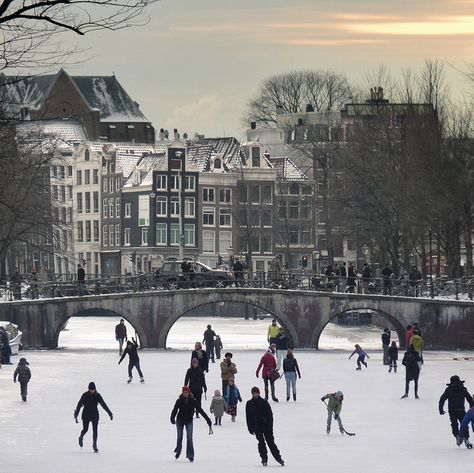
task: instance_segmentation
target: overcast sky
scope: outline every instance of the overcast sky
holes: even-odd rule
[[[114,72],[122,84],[156,128],[178,128],[180,132],[200,132],[210,136],[245,136],[241,121],[247,102],[257,89],[261,80],[275,73],[299,69],[330,69],[346,73],[353,82],[363,82],[364,75],[382,63],[395,72],[405,68],[420,68],[425,58],[438,58],[460,68],[474,61],[474,0],[162,0],[147,11],[151,21],[144,27],[97,34],[88,37],[79,44],[90,48],[91,60],[66,69],[73,75],[110,75]],[[450,79],[457,88],[467,88],[467,84],[453,68],[448,67]]]

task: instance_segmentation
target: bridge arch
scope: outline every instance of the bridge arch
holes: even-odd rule
[[[170,331],[173,326],[179,319],[195,309],[219,302],[230,302],[244,306],[246,304],[248,304],[272,315],[277,321],[286,331],[295,345],[297,345],[299,338],[296,329],[289,319],[280,314],[272,308],[267,307],[267,304],[257,303],[248,301],[247,298],[240,300],[234,299],[227,301],[223,300],[209,301],[197,304],[187,307],[184,311],[180,311],[168,317],[166,322],[161,330],[159,344],[160,347],[166,347],[166,342]],[[266,333],[262,333],[262,340],[265,340]]]

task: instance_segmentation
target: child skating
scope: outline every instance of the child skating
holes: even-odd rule
[[[231,422],[235,422],[236,417],[237,413],[237,403],[242,401],[242,399],[239,390],[235,384],[234,379],[232,378],[228,380],[228,384],[226,388],[226,392],[224,393],[224,397],[227,404],[227,411],[231,418]]]
[[[222,418],[227,409],[226,400],[221,396],[221,392],[219,390],[215,390],[213,399],[212,399],[210,407],[210,412],[214,414],[215,420],[214,425],[221,425]]]
[[[223,344],[221,339],[219,335],[216,335],[214,345],[214,347],[217,360],[221,358],[221,352],[223,349]]]
[[[341,434],[344,434],[344,429],[340,415],[342,407],[343,397],[343,393],[340,391],[336,391],[335,393],[331,393],[327,394],[321,398],[321,401],[325,403],[327,407],[328,412],[327,421],[327,428],[326,432],[329,436],[330,433],[333,416],[338,423]],[[327,398],[329,403],[324,402]]]
[[[350,356],[349,359],[351,359],[354,354],[357,354],[358,356],[356,363],[357,363],[357,367],[356,370],[361,370],[361,364],[363,364],[367,369],[367,362],[365,361],[365,357],[370,358],[366,352],[361,348],[359,344],[355,344],[355,349]]]
[[[398,349],[397,344],[393,340],[388,350],[389,366],[389,373],[393,370],[395,374],[397,371]]]
[[[31,372],[28,366],[29,364],[25,358],[20,358],[17,368],[15,369],[13,379],[16,384],[17,378],[20,383],[20,391],[22,400],[25,402],[27,401],[27,387],[28,383],[31,378]]]

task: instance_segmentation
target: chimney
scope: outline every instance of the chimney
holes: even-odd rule
[[[314,112],[314,108],[312,104],[307,104],[306,106],[306,110],[307,114],[309,112]]]
[[[170,131],[166,130],[165,129],[164,134],[165,139],[168,139],[169,137],[169,132]]]
[[[254,121],[250,122],[250,128],[253,130],[257,129],[256,128],[256,123],[257,122]]]
[[[178,129],[175,128],[174,131],[174,140],[177,141],[180,139],[180,136],[178,132]]]
[[[164,140],[165,136],[165,132],[163,128],[161,128],[160,131],[159,136],[159,140],[162,141]]]

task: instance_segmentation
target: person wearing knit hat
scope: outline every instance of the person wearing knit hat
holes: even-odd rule
[[[211,420],[204,410],[197,404],[189,386],[183,386],[181,394],[176,401],[170,417],[170,422],[176,425],[177,433],[177,444],[174,451],[176,460],[181,454],[184,429],[186,429],[187,442],[186,445],[186,457],[190,462],[194,462],[193,429],[193,419],[195,411],[201,414],[206,421],[209,427],[213,426]]]
[[[98,453],[97,441],[98,437],[98,426],[99,418],[98,405],[99,403],[108,414],[111,420],[113,420],[113,415],[109,408],[103,399],[101,395],[97,392],[95,382],[90,382],[88,386],[88,391],[82,394],[74,412],[74,417],[77,424],[77,418],[82,407],[82,419],[83,427],[78,440],[80,448],[83,448],[83,439],[89,428],[89,423],[92,423],[93,433],[93,448],[94,452]]]
[[[224,414],[227,410],[227,404],[224,398],[221,394],[220,390],[216,389],[214,392],[214,396],[212,399],[210,407],[210,412],[214,414],[215,420],[214,425],[221,425],[222,418]]]
[[[464,381],[460,380],[459,375],[452,375],[444,392],[441,396],[439,402],[439,411],[440,415],[445,415],[444,406],[447,399],[448,403],[448,412],[453,436],[457,438],[460,431],[460,425],[466,413],[465,406],[466,400],[470,407],[474,407],[474,400],[464,385]],[[466,447],[469,442],[469,431],[466,429],[465,439]]]
[[[19,361],[17,368],[15,369],[13,379],[16,384],[17,380],[17,377],[20,384],[20,392],[22,400],[25,402],[27,401],[27,387],[28,383],[31,378],[31,372],[28,366],[29,364],[26,359],[22,357]]]
[[[344,434],[344,429],[342,424],[342,420],[340,414],[342,408],[342,404],[344,397],[342,391],[339,390],[334,393],[327,394],[321,398],[322,403],[328,398],[328,402],[326,405],[328,413],[327,420],[327,429],[326,431],[329,436],[333,416],[338,423],[341,434]]]
[[[207,393],[207,388],[204,371],[200,367],[197,358],[192,359],[191,367],[187,370],[184,381],[184,386],[189,386],[190,390],[193,395],[197,405],[201,407],[202,392]],[[199,417],[199,413],[197,412],[195,417]]]
[[[251,435],[255,435],[258,441],[258,451],[260,455],[262,465],[267,467],[268,457],[267,444],[272,455],[279,464],[284,466],[284,462],[282,458],[279,450],[274,440],[273,429],[273,415],[272,410],[268,401],[260,397],[260,391],[258,387],[254,386],[251,390],[252,398],[246,404],[246,421],[248,430]]]

